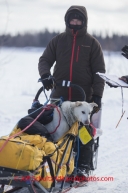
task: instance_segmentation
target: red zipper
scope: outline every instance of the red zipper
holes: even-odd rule
[[[77,49],[76,62],[78,62],[79,53],[80,47],[79,45]]]
[[[74,57],[74,52],[75,48],[76,38],[77,33],[73,35],[73,39],[72,52],[71,56],[70,69],[70,81],[72,81],[72,70]],[[71,87],[69,87],[69,100],[71,100]]]

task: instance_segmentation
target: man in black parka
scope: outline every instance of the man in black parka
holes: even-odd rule
[[[95,72],[105,73],[105,66],[104,59],[101,47],[98,41],[92,36],[87,32],[87,26],[88,20],[86,8],[84,6],[80,6],[74,5],[69,8],[66,13],[65,16],[66,31],[58,35],[51,40],[47,46],[39,60],[38,69],[39,69],[39,73],[43,82],[44,88],[48,90],[53,88],[53,83],[49,77],[51,73],[50,70],[55,62],[54,72],[53,70],[53,76],[57,82],[62,82],[63,80],[70,81],[74,84],[76,84],[82,87],[86,94],[86,102],[94,102],[98,104],[98,110],[101,106],[101,99],[103,94],[104,86],[104,80],[99,77]],[[82,97],[77,90],[71,88],[61,87],[57,87],[52,95],[52,98],[59,98],[62,96],[64,100],[75,101],[83,101]],[[82,170],[90,169],[91,150],[89,146],[87,149],[86,145],[80,144],[80,154],[78,162],[78,167]]]

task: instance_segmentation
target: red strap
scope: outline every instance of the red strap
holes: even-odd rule
[[[47,110],[50,109],[52,107],[57,108],[57,112],[58,110],[59,114],[60,117],[58,126],[55,128],[54,132],[51,133],[54,133],[56,131],[60,124],[61,118],[61,116],[57,106],[53,105],[54,104],[50,104],[48,105],[44,108],[42,110],[38,116],[26,127],[21,131],[13,135],[6,139],[5,143],[4,143],[0,149],[0,153],[1,152],[11,138],[15,137],[19,135],[25,131],[36,122],[36,121],[47,108]]]
[[[93,131],[92,135],[93,133],[93,138],[96,134],[96,128],[94,127],[95,126],[90,123],[91,128],[92,126]]]

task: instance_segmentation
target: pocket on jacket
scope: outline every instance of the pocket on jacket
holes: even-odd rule
[[[77,59],[76,62],[85,62],[83,61],[89,62],[90,58],[90,53],[91,47],[89,46],[84,45],[80,45],[79,47],[78,45],[76,59]]]

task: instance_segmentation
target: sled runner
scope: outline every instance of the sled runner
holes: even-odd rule
[[[30,192],[31,193],[40,192],[44,193],[48,193],[51,191],[47,189],[46,189],[38,182],[37,181],[33,182],[34,177],[33,173],[26,171],[19,170],[7,168],[5,167],[0,167],[0,182],[1,186],[0,189],[0,193],[6,192],[7,193],[17,192],[23,188],[27,188]],[[87,185],[87,182],[83,182],[79,183],[80,182],[74,182],[74,184],[66,183],[65,181],[65,186],[62,190],[61,183],[62,182],[58,182],[55,189],[54,188],[54,193],[58,193],[59,192],[63,193],[67,192],[73,188],[75,188],[82,187]],[[5,184],[6,185],[10,185],[14,187],[9,190],[7,188],[7,186],[5,188]]]
[[[78,136],[79,130],[82,126],[75,122],[67,132],[57,141],[53,141],[52,137],[50,136],[42,122],[44,114],[42,113],[46,110],[50,110],[51,114],[53,113],[53,109],[56,105],[46,105],[49,101],[48,99],[47,102],[44,106],[40,105],[38,99],[40,95],[43,90],[43,87],[40,88],[35,97],[32,109],[29,110],[29,115],[22,119],[18,123],[9,136],[1,137],[0,140],[0,181],[1,187],[0,191],[7,192],[14,192],[24,187],[28,188],[31,193],[36,193],[37,189],[45,193],[54,192],[54,193],[61,192],[63,193],[74,187],[84,186],[87,182],[86,180],[82,182],[73,180],[74,181],[69,180],[73,172],[76,167],[74,151],[74,145]],[[90,126],[85,128],[87,132],[90,136],[90,140],[88,141],[91,145],[92,154],[91,157],[91,170],[96,169],[97,165],[98,150],[99,142],[99,136],[95,140],[93,137],[93,127]],[[79,90],[83,96],[83,100],[85,99],[85,95],[83,89],[76,85],[70,84],[70,86],[75,87]],[[52,120],[52,116],[45,120],[45,124]],[[6,190],[7,185],[12,186],[12,190]],[[62,104],[61,98],[58,105],[58,106]],[[42,119],[39,118],[42,116]]]

